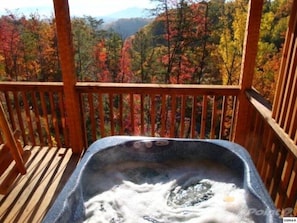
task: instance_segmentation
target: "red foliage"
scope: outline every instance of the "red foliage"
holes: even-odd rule
[[[117,78],[119,82],[123,83],[127,83],[132,81],[132,77],[131,64],[130,51],[132,43],[132,40],[128,39],[124,42],[124,44],[121,52],[120,65],[121,65],[120,68],[121,70]]]
[[[95,53],[95,60],[97,68],[98,68],[97,77],[100,82],[108,82],[110,78],[110,73],[107,67],[107,59],[108,55],[107,54],[107,50],[105,46],[105,42],[106,41],[102,40],[95,46],[94,55]]]
[[[5,64],[5,71],[8,76],[13,79],[17,76],[17,70],[16,70],[18,62],[19,57],[20,39],[20,34],[15,23],[15,18],[12,14],[8,16],[2,16],[0,20],[0,54],[3,55]]]

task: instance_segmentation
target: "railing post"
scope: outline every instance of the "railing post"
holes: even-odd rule
[[[65,102],[66,118],[68,127],[70,147],[72,148],[74,153],[80,154],[83,150],[83,139],[81,115],[79,101],[79,96],[75,89],[76,81],[77,83],[75,72],[74,53],[72,40],[71,23],[70,17],[68,0],[54,0],[55,17],[56,21],[58,44],[59,56],[60,60],[63,78],[64,88]]]
[[[263,4],[264,0],[249,0],[249,8],[245,36],[244,47],[242,59],[242,63],[240,79],[240,86],[241,88],[239,96],[237,112],[237,118],[235,130],[235,134],[233,137],[234,141],[242,145],[244,145],[247,134],[247,130],[252,120],[249,120],[249,109],[250,105],[245,94],[246,90],[251,88],[253,79],[257,53],[258,44],[260,29],[262,13]]]

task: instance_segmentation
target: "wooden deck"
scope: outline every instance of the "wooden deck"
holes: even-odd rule
[[[156,126],[160,126],[160,135],[174,137],[176,121],[190,118],[192,124],[190,137],[196,137],[196,120],[201,120],[200,136],[206,136],[206,120],[211,121],[210,134],[219,138],[227,127],[229,139],[243,145],[250,153],[267,188],[278,210],[294,209],[293,215],[297,216],[297,107],[296,99],[297,93],[296,69],[297,62],[297,0],[292,1],[292,8],[280,69],[279,79],[272,110],[267,111],[249,92],[252,88],[259,30],[259,23],[262,17],[263,0],[251,0],[249,6],[248,20],[243,53],[243,61],[239,86],[193,86],[151,85],[147,86],[141,85],[94,83],[80,83],[76,80],[74,63],[73,46],[70,40],[71,27],[68,0],[54,0],[59,51],[63,76],[63,83],[53,83],[0,82],[0,100],[5,109],[6,115],[13,131],[19,129],[21,133],[20,139],[24,145],[32,144],[45,146],[26,147],[25,159],[27,172],[25,175],[19,175],[12,165],[7,169],[0,149],[0,170],[7,170],[0,178],[0,223],[17,222],[40,223],[44,216],[72,173],[80,158],[69,150],[60,147],[72,147],[74,152],[79,153],[98,137],[125,133],[128,125],[129,134],[138,133],[154,136],[156,132]],[[222,127],[218,134],[212,134],[215,123]],[[186,127],[180,122],[180,136]],[[166,110],[167,105],[171,108],[169,117]],[[0,143],[6,143],[3,138],[0,133]],[[149,117],[145,116],[149,112]]]
[[[37,147],[25,147],[26,154],[24,160],[27,156],[26,166],[27,172],[25,175],[18,175],[12,165],[0,179],[0,192],[3,193],[5,188],[10,184],[9,191],[6,192],[6,195],[0,194],[0,222],[6,223],[11,222],[36,223],[41,222],[43,218],[75,168],[80,158],[78,155],[73,155],[71,149],[60,148],[52,147],[53,148],[35,146]]]

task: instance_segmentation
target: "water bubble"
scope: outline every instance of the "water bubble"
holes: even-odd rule
[[[145,141],[147,142],[143,142],[145,143],[145,147],[148,148],[152,148],[153,145],[152,141]]]
[[[142,146],[142,142],[138,141],[136,141],[133,143],[133,147],[136,149],[140,149]]]
[[[143,219],[150,222],[155,223],[161,223],[161,222],[149,216],[143,216]]]
[[[167,203],[170,206],[175,206],[186,207],[198,205],[201,202],[209,200],[214,195],[212,191],[211,190],[211,184],[207,182],[198,181],[197,183],[188,185],[186,186],[178,186],[171,190]]]

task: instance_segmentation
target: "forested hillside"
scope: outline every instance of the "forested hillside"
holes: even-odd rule
[[[183,0],[167,1],[155,0],[156,8],[151,11],[155,19],[134,35],[124,39],[122,35],[115,32],[102,29],[103,20],[90,17],[72,18],[73,41],[75,49],[75,62],[78,81],[121,82],[126,82],[192,84],[238,84],[240,71],[248,0],[235,0],[231,1],[217,0],[211,0],[206,3],[193,0]],[[43,19],[37,14],[26,17],[16,14],[7,14],[0,17],[0,80],[27,81],[61,81],[61,72],[58,56],[54,18]],[[288,0],[267,0],[264,7],[256,71],[256,79],[254,85],[267,99],[271,100],[276,76],[278,71],[282,46],[287,25],[289,6]]]
[[[143,27],[153,20],[152,19],[146,18],[123,18],[109,23],[104,26],[105,29],[111,31],[118,33],[121,37],[123,39],[125,39],[133,35]]]

